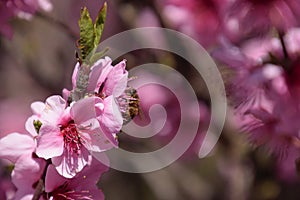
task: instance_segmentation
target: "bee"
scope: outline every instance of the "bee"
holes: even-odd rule
[[[128,123],[136,116],[140,114],[140,108],[139,103],[140,105],[140,99],[138,95],[137,90],[131,87],[127,87],[125,91],[126,98],[126,103],[127,105],[124,111],[123,113],[122,111],[123,119],[123,123],[124,125]]]

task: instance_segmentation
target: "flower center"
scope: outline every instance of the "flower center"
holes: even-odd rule
[[[61,129],[61,133],[63,134],[64,140],[64,148],[66,148],[68,152],[77,154],[78,156],[80,153],[80,151],[82,144],[80,140],[80,136],[75,125],[74,121],[70,121],[67,126],[62,126]]]

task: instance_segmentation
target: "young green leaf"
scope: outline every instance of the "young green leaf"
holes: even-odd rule
[[[80,58],[83,60],[85,60],[86,56],[93,50],[94,46],[94,26],[91,18],[89,12],[85,6],[81,11],[81,16],[78,23],[79,23],[80,33],[80,38],[78,42],[78,47],[80,51]]]
[[[94,44],[95,48],[97,47],[100,41],[104,28],[104,24],[106,20],[107,8],[107,3],[105,2],[103,6],[99,12],[97,17],[95,21],[94,27],[95,35]]]
[[[89,63],[90,59],[95,53],[97,47],[100,41],[103,32],[105,20],[106,20],[107,7],[107,3],[105,2],[102,8],[101,8],[95,21],[95,23],[93,23],[88,10],[86,7],[82,9],[81,14],[80,21],[79,19],[80,34],[80,38],[78,42],[78,47],[80,51],[79,59],[83,62]]]

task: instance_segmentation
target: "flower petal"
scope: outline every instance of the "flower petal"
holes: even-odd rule
[[[125,90],[127,86],[128,78],[128,72],[125,70],[126,64],[125,60],[124,60],[112,68],[107,77],[107,81],[105,83],[104,88],[103,90],[106,96],[112,95],[116,97],[120,96]]]
[[[107,76],[107,75],[113,67],[111,66],[112,60],[108,57],[107,56],[103,59],[100,59],[92,66],[89,80],[89,84],[87,90],[87,91],[91,92],[93,91],[98,92],[100,86],[104,81]]]
[[[63,136],[60,131],[58,127],[51,126],[47,125],[43,125],[40,130],[39,137],[37,137],[37,143],[36,154],[40,157],[47,159],[58,156],[62,155],[64,147],[64,143]]]
[[[104,172],[108,171],[109,167],[103,164],[97,160],[93,160],[90,166],[86,166],[81,172],[72,179],[69,182],[69,187],[75,190],[76,191],[90,191],[94,189],[99,190],[96,185],[99,180],[99,179]],[[92,196],[94,197],[93,199],[98,196]]]
[[[80,131],[81,138],[83,142],[82,142],[85,147],[90,151],[101,152],[111,149],[115,146],[117,146],[117,142],[114,138],[114,142],[112,144],[111,140],[113,140],[112,138],[108,138],[99,127],[94,129],[84,130]]]
[[[63,183],[67,180],[64,177],[59,175],[54,165],[52,164],[50,164],[47,169],[47,171],[45,179],[45,192],[47,192],[48,193],[53,191],[60,186],[64,184]]]
[[[0,139],[0,157],[6,159],[10,160],[11,162],[15,163],[20,156],[24,154],[30,154],[34,151],[35,145],[33,138],[26,134],[14,133],[12,133]]]
[[[26,122],[25,125],[26,130],[30,133],[32,137],[34,137],[38,136],[38,135],[34,126],[34,121],[39,119],[38,118],[36,115],[32,115],[34,116],[29,117]]]
[[[12,173],[12,181],[15,185],[16,187],[21,189],[24,188],[29,187],[29,189],[31,189],[33,184],[37,182],[41,177],[43,173],[46,163],[44,159],[37,158],[33,158],[31,154],[25,154],[19,158],[15,164],[14,169]]]
[[[96,185],[101,175],[108,170],[108,167],[95,160],[91,164],[91,166],[85,166],[82,171],[77,174],[76,176],[71,179],[64,178],[58,174],[53,165],[49,165],[46,176],[45,191],[49,193],[55,194],[58,190],[62,194],[66,194],[67,197],[69,192],[73,190],[74,194],[83,194],[82,199],[85,195],[89,196],[86,199],[104,200],[104,196],[101,190],[98,189],[97,185]]]
[[[62,155],[61,156],[52,158],[52,162],[55,166],[58,173],[64,177],[67,178],[72,178],[83,169],[83,167],[90,163],[91,161],[91,156],[90,156],[88,151],[84,148],[81,148],[81,152],[78,155],[74,153],[69,152],[65,149]]]
[[[77,75],[79,70],[80,64],[81,63],[77,62],[74,68],[74,70],[72,76],[72,85],[74,89],[76,87]]]
[[[14,197],[14,199],[19,200],[32,200],[32,199],[34,195],[34,189],[30,189],[26,188],[25,189],[21,188],[23,189],[18,189],[15,194]]]
[[[72,92],[67,89],[65,87],[62,91],[62,95],[66,102],[67,101],[68,101],[69,96],[70,98],[71,93]]]
[[[31,104],[31,109],[34,115],[40,116],[40,115],[45,108],[45,103],[38,101],[34,102]]]
[[[123,123],[123,119],[121,113],[117,104],[113,96],[108,96],[110,97],[105,98],[104,103],[104,109],[102,115],[98,117],[100,125],[102,129],[105,133],[106,134],[118,133],[121,129]]]
[[[54,125],[57,125],[60,118],[64,111],[66,107],[66,102],[62,97],[58,95],[55,95],[48,98],[47,99],[45,104],[45,108],[42,113],[41,118],[47,122],[48,122]]]
[[[38,0],[39,7],[45,11],[49,11],[48,12],[52,10],[53,8],[53,6],[49,0]]]
[[[91,119],[96,118],[95,102],[96,103],[101,102],[103,101],[99,98],[95,97],[89,97],[80,100],[72,105],[70,113],[72,118],[75,122],[75,123],[79,125],[88,121]]]

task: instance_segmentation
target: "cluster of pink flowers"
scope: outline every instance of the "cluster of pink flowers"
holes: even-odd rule
[[[17,16],[21,18],[30,19],[35,12],[40,8],[46,11],[50,11],[52,8],[52,4],[48,1],[50,0],[1,0],[0,3],[0,33],[8,37],[12,37],[12,30],[8,22],[12,19],[10,18]]]
[[[185,2],[174,0],[167,0],[164,9],[164,15],[181,31],[190,35],[201,43],[222,67],[226,67],[229,72],[230,76],[226,77],[227,93],[233,109],[236,125],[243,131],[247,132],[250,140],[255,144],[265,146],[273,153],[278,156],[279,169],[291,172],[295,178],[296,168],[295,163],[300,156],[300,127],[299,123],[300,115],[300,82],[298,77],[300,72],[300,31],[299,24],[300,2],[296,0],[268,0],[264,1],[254,0],[232,0],[228,1],[208,0],[189,0]]]
[[[197,39],[204,47],[208,47],[214,44],[222,27],[222,19],[223,13],[227,4],[227,0],[224,1],[220,0],[211,0],[207,1],[203,0],[189,0],[185,1],[175,0],[164,0],[165,5],[163,11],[163,15],[170,21],[175,28],[184,33],[192,37]]]
[[[300,101],[299,97],[300,87],[298,76],[299,76],[300,34],[300,28],[292,28],[287,31],[286,34],[271,38],[259,39],[254,40],[247,43],[240,47],[223,45],[225,46],[215,52],[215,57],[230,66],[235,74],[228,84],[227,91],[229,97],[233,105],[236,119],[242,130],[249,133],[249,138],[254,144],[267,146],[270,151],[279,157],[279,167],[284,163],[288,168],[278,167],[284,170],[286,169],[295,173],[296,169],[295,161],[300,157],[300,140],[299,136],[300,127],[298,121],[300,117]]]
[[[268,0],[264,1],[254,0],[189,0],[185,1],[175,0],[165,0],[164,3],[163,15],[167,18],[176,29],[187,34],[196,39],[205,47],[209,49],[213,46],[218,45],[220,38],[224,37],[235,43],[241,42],[250,37],[262,36],[269,33],[270,29],[274,27],[280,30],[286,30],[292,27],[300,25],[299,19],[300,7],[298,0]]]
[[[77,84],[82,78],[79,72],[82,65],[77,63],[72,77],[73,89],[70,91],[66,89],[63,90],[63,97],[56,95],[48,97],[45,102],[35,102],[31,104],[32,114],[27,120],[25,125],[27,133],[12,133],[0,139],[0,157],[9,160],[14,164],[14,168],[12,172],[12,181],[17,188],[15,199],[104,199],[103,193],[97,188],[96,184],[102,173],[108,170],[107,166],[92,157],[92,152],[102,152],[118,146],[117,135],[120,131],[123,124],[123,116],[127,114],[129,108],[128,101],[131,97],[125,92],[127,91],[128,73],[125,68],[126,64],[124,60],[112,67],[112,61],[108,56],[97,61],[91,66],[86,90],[83,93],[83,97],[75,101],[72,96],[76,91]]]

